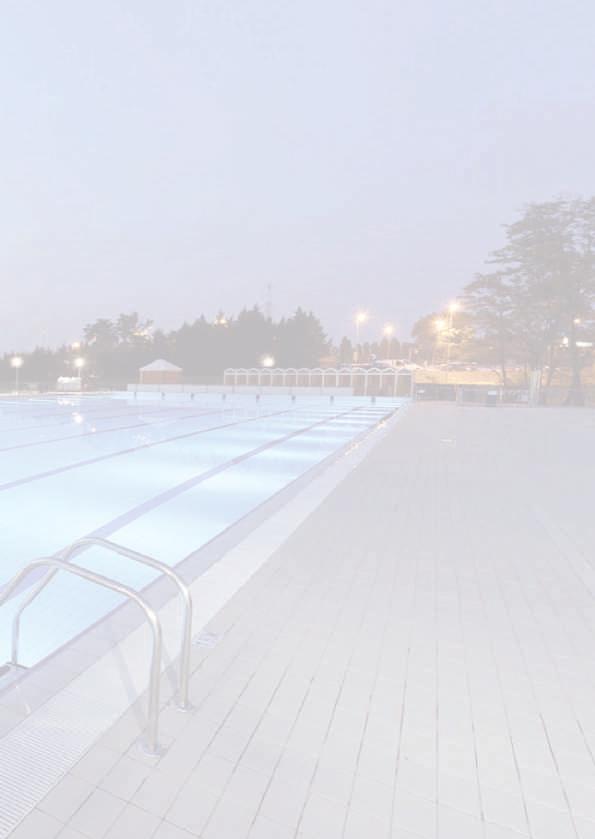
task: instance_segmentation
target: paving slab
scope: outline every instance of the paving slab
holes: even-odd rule
[[[14,833],[15,837],[83,836],[89,839],[354,839],[585,839],[595,835],[595,654],[595,515],[595,413],[571,409],[481,408],[415,404],[205,627],[211,642],[195,651],[191,688],[193,711],[182,716],[170,705],[164,714],[167,750],[159,759],[146,759],[134,743],[131,721],[120,721],[84,757]]]

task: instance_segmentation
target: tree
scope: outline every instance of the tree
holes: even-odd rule
[[[340,344],[338,351],[338,362],[341,364],[352,364],[354,355],[354,348],[352,343],[347,337],[343,337]]]
[[[435,360],[439,339],[440,330],[437,325],[440,321],[445,320],[444,316],[437,313],[431,313],[419,319],[414,325],[412,331],[412,335],[415,341],[420,360],[432,362]]]
[[[320,359],[329,352],[329,343],[324,332],[322,325],[312,312],[298,308],[291,318],[281,321],[277,329],[276,342],[276,360],[279,366],[286,367],[314,367],[320,365]]]
[[[499,365],[503,384],[507,384],[507,363],[512,357],[516,348],[514,318],[514,300],[511,290],[500,273],[495,272],[490,274],[479,274],[475,280],[466,287],[464,308],[471,321],[473,334],[472,345],[479,359],[491,362],[495,361]]]
[[[95,346],[97,350],[109,350],[114,348],[118,341],[118,337],[115,325],[111,320],[102,318],[91,324],[86,325],[83,330],[84,339],[86,346]]]
[[[262,358],[268,355],[275,357],[274,327],[271,321],[267,319],[257,305],[250,309],[243,309],[232,323],[228,331],[230,355],[230,365],[236,367],[253,367],[260,366]]]
[[[142,321],[136,311],[129,314],[120,314],[113,326],[113,330],[120,344],[137,345],[141,345],[150,341],[153,321],[149,320]]]
[[[497,295],[503,299],[510,295],[508,321],[512,336],[520,343],[516,351],[524,356],[524,361],[534,369],[543,370],[548,361],[551,372],[556,352],[560,351],[568,360],[572,377],[567,404],[584,404],[581,371],[587,354],[582,352],[578,342],[578,325],[593,320],[595,300],[595,198],[554,201],[528,205],[520,219],[506,228],[506,245],[492,255],[491,263],[498,266],[499,282],[488,297],[492,312],[498,304]]]

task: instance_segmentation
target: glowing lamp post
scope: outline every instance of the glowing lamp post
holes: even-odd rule
[[[12,357],[10,362],[11,366],[15,371],[15,391],[18,396],[19,390],[19,380],[20,370],[23,366],[24,362],[23,358],[19,356]]]
[[[82,372],[86,364],[86,359],[82,357],[78,357],[74,359],[73,364],[77,373],[78,378],[81,380],[81,389],[82,387]]]
[[[391,340],[395,332],[395,328],[393,324],[387,323],[383,328],[383,335],[385,339],[386,343],[386,357],[389,358],[390,352]]]
[[[360,336],[360,330],[361,326],[367,322],[369,317],[367,312],[363,311],[358,311],[355,316],[356,334],[356,339],[359,344]]]

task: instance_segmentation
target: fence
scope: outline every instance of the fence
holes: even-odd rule
[[[439,383],[416,383],[414,387],[414,398],[418,401],[446,401],[455,402],[460,405],[483,405],[493,406],[501,404],[528,404],[530,400],[529,389],[520,387],[503,387],[499,385],[469,385]]]
[[[229,368],[224,371],[224,385],[237,389],[249,387],[293,390],[297,388],[317,392],[324,390],[342,390],[357,395],[400,396],[411,396],[413,380],[411,371],[394,368],[356,368]]]

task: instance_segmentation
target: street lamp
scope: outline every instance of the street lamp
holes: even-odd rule
[[[358,311],[355,316],[356,334],[356,338],[359,343],[360,327],[368,321],[369,317],[368,313],[364,311]]]
[[[386,357],[388,358],[390,354],[390,349],[391,339],[394,334],[395,328],[392,323],[386,323],[383,328],[382,333],[386,340]]]
[[[19,356],[12,357],[10,362],[11,366],[15,371],[15,391],[18,396],[19,390],[19,376],[20,370],[24,363],[24,359]]]
[[[78,357],[74,359],[73,364],[81,381],[81,389],[82,387],[82,371],[86,364],[86,359],[82,357]]]
[[[271,355],[264,355],[261,359],[261,363],[262,367],[266,368],[270,368],[274,367],[275,363],[275,358]]]

